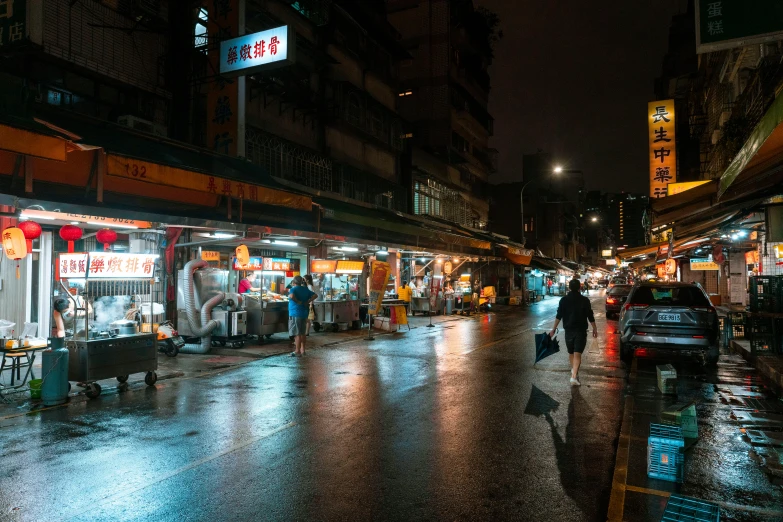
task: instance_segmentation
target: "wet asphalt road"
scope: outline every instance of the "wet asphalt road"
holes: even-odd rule
[[[358,341],[313,351],[302,359],[273,356],[218,375],[161,382],[156,387],[129,391],[21,417],[1,419],[0,520],[603,520],[606,514],[621,418],[625,373],[602,313],[597,313],[600,347],[588,345],[579,389],[569,387],[566,350],[534,366],[533,333],[550,329],[558,299],[550,298],[527,311],[517,308],[378,338],[375,342]],[[602,312],[602,297],[593,292],[594,310]]]

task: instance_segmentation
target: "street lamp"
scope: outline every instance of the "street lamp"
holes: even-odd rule
[[[595,216],[594,215],[591,219],[592,222],[597,222],[598,220],[599,219]]]
[[[556,173],[558,174],[563,172],[563,168],[560,166],[556,166],[554,169],[554,173]]]

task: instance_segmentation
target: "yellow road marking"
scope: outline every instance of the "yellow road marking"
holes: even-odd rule
[[[627,485],[624,487],[628,491],[664,497],[670,497],[672,493],[670,492],[663,491],[645,488],[635,486]]]

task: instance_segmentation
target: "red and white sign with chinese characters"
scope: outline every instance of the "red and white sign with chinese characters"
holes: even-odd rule
[[[155,263],[159,256],[155,254],[131,254],[107,252],[93,252],[95,253],[60,254],[58,262],[58,271],[60,279],[74,278],[109,279],[153,278],[155,271]]]
[[[220,73],[224,75],[231,73],[249,74],[258,70],[287,64],[291,62],[295,51],[294,30],[288,26],[281,26],[267,30],[222,41],[220,45]]]
[[[263,257],[263,269],[266,271],[289,271],[291,263],[289,259],[285,258],[279,258]]]

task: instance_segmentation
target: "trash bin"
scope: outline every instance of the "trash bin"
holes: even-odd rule
[[[42,352],[42,374],[43,380],[41,388],[41,397],[45,406],[52,406],[65,403],[68,397],[69,385],[68,379],[69,351],[64,345],[64,340],[61,338],[50,338],[49,343],[51,348]]]
[[[453,312],[454,302],[453,296],[447,296],[445,300],[445,314],[450,316]]]

